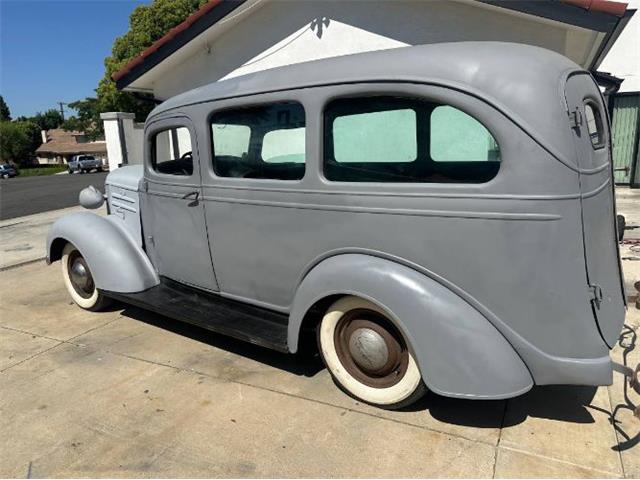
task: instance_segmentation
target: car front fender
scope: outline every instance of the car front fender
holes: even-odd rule
[[[362,254],[340,254],[324,260],[310,270],[299,284],[291,309],[288,334],[289,350],[296,352],[303,319],[311,307],[323,299],[335,295],[355,295],[373,302],[385,310],[407,338],[428,388],[439,394],[452,397],[496,399],[513,397],[529,390],[534,383],[526,366],[509,342],[486,318],[459,296],[433,279],[409,267],[388,259]]]
[[[136,242],[118,217],[110,215],[105,217],[88,212],[77,212],[60,218],[49,229],[47,241],[47,263],[60,260],[65,243],[70,242],[75,246],[86,260],[91,271],[97,289],[123,293],[139,292],[160,284],[157,273],[146,254]]]

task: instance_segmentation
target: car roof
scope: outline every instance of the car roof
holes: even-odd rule
[[[493,105],[517,123],[538,141],[552,146],[551,150],[567,151],[568,145],[564,129],[559,131],[558,119],[566,119],[563,94],[564,81],[571,72],[585,70],[567,58],[550,50],[528,45],[503,42],[454,42],[406,47],[334,57],[271,69],[208,84],[168,99],[151,112],[149,120],[158,115],[199,103],[261,93],[335,84],[373,82],[405,82],[435,84],[467,92]]]

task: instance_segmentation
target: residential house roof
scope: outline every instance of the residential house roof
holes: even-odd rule
[[[59,154],[106,153],[107,150],[105,141],[87,142],[78,142],[78,137],[84,135],[84,132],[74,131],[66,131],[62,129],[51,129],[46,132],[47,142],[40,145],[36,150],[36,154],[48,153]]]

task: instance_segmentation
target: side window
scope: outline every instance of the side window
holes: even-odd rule
[[[393,97],[368,97],[364,98],[346,98],[333,101],[325,108],[324,129],[324,173],[327,180],[348,182],[431,183],[484,183],[494,177],[499,170],[500,156],[498,144],[488,130],[474,118],[454,107],[411,98]]]
[[[430,121],[430,155],[434,162],[482,162],[499,160],[499,151],[496,141],[489,132],[480,122],[460,110],[450,106],[438,106],[432,110]]]
[[[585,103],[585,107],[586,125],[590,140],[594,148],[599,148],[604,146],[604,138],[602,120],[598,108],[591,103]]]
[[[413,109],[401,108],[389,110],[355,114],[336,117],[333,124],[334,154],[337,163],[381,162],[391,162],[395,163],[412,162],[417,159],[417,148],[416,113]]]
[[[216,175],[223,177],[289,180],[299,180],[305,175],[305,113],[301,104],[292,102],[283,102],[272,104],[221,111],[214,114],[211,118],[211,128],[214,157],[213,164]]]
[[[212,124],[212,132],[216,148],[216,154],[220,156],[227,156],[242,157],[248,155],[250,138],[251,132],[251,128],[245,125],[221,124]]]
[[[152,139],[152,167],[157,172],[163,174],[182,176],[190,176],[193,172],[193,164],[191,136],[189,130],[185,127],[175,127],[157,132]]]

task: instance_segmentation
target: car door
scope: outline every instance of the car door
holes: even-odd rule
[[[597,86],[589,74],[573,74],[567,81],[565,92],[578,156],[578,163],[580,170],[580,181],[583,231],[587,276],[592,295],[592,309],[603,337],[611,347],[617,339],[624,319],[625,307],[616,234],[613,180],[610,153],[610,138],[605,115],[605,109]]]
[[[211,259],[202,198],[197,141],[192,123],[187,117],[174,117],[150,123],[145,131],[145,169],[142,200],[142,219],[145,247],[150,258],[161,276],[203,289],[217,291],[218,287]]]

